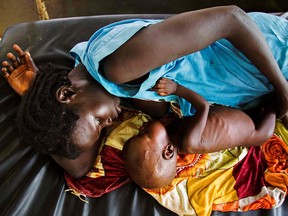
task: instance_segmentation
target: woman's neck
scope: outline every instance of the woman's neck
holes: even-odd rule
[[[85,81],[91,80],[95,80],[93,78],[82,63],[79,63],[78,65],[69,72],[68,77],[71,81],[71,82],[75,81],[74,82],[86,80]]]

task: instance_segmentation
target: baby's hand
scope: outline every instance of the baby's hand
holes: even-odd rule
[[[177,83],[167,78],[160,78],[155,85],[151,90],[152,90],[158,93],[159,95],[164,96],[169,95],[175,93],[175,92],[177,88]]]
[[[17,53],[18,54],[18,58],[13,54],[8,52],[7,57],[10,61],[3,61],[2,64],[3,67],[1,71],[3,76],[8,82],[15,92],[21,96],[23,96],[28,90],[32,85],[36,76],[38,69],[34,63],[29,53],[28,52],[24,52],[18,45],[14,45],[13,48]]]

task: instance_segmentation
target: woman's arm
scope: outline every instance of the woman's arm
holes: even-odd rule
[[[217,7],[200,10],[179,14],[167,19],[162,22],[146,27],[140,31],[105,60],[104,67],[104,74],[110,80],[117,83],[123,83],[134,80],[144,75],[153,69],[180,57],[200,50],[206,47],[212,43],[222,38],[226,38],[245,55],[250,59],[253,64],[268,78],[274,87],[278,97],[280,104],[278,108],[280,118],[288,111],[288,87],[287,82],[275,60],[266,41],[258,27],[248,15],[236,6],[225,6],[223,7]]]

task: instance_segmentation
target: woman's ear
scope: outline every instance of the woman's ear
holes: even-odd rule
[[[170,143],[168,143],[165,147],[163,153],[163,155],[164,159],[168,159],[167,160],[172,158],[173,157],[175,152],[174,151],[175,147]]]
[[[75,94],[75,90],[73,89],[71,85],[62,85],[64,86],[60,86],[57,90],[56,93],[56,97],[57,101],[61,103],[65,103],[65,104],[70,102],[71,96],[73,96]]]

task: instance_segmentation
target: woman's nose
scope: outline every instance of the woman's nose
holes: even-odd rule
[[[104,125],[105,127],[109,126],[113,124],[113,121],[111,117],[110,117],[105,121]]]

